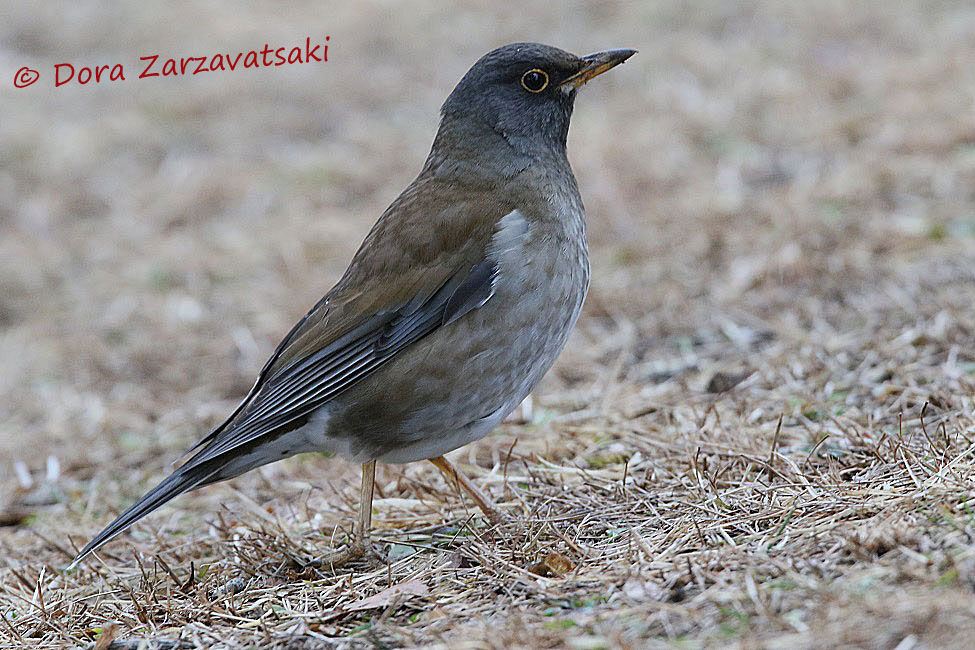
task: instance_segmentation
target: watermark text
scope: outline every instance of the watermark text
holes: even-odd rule
[[[137,64],[116,63],[93,65],[65,62],[54,64],[51,77],[55,88],[74,83],[81,85],[126,81],[130,79],[146,79],[158,77],[193,76],[203,73],[218,72],[229,72],[245,69],[322,62],[327,62],[330,37],[326,35],[323,39],[306,38],[303,44],[275,47],[266,42],[262,48],[245,51],[211,53],[203,56],[171,57],[156,53],[140,56]],[[40,72],[26,66],[19,69],[14,76],[14,87],[19,88],[29,87],[40,79]]]

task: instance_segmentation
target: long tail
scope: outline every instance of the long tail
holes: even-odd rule
[[[99,533],[82,549],[69,566],[68,570],[75,568],[85,557],[127,529],[139,520],[181,494],[211,482],[213,475],[219,472],[219,468],[214,468],[209,471],[199,471],[205,468],[184,465],[143,496],[140,500],[130,507]]]

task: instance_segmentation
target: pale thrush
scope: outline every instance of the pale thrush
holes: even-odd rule
[[[79,552],[74,564],[149,513],[184,492],[234,477],[254,468],[301,452],[329,451],[364,465],[357,539],[335,561],[361,554],[368,540],[375,462],[402,463],[427,459],[466,490],[490,518],[497,519],[495,507],[442,456],[487,434],[528,395],[559,355],[580,312],[590,279],[583,204],[566,153],[566,138],[576,92],[586,82],[629,58],[635,50],[611,50],[580,57],[550,46],[520,42],[494,50],[477,61],[447,98],[432,149],[419,175],[386,210],[365,239],[343,277],[290,331],[264,366],[249,394],[225,422],[196,444],[193,456],[96,536]]]

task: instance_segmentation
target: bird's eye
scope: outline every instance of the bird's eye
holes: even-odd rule
[[[542,91],[548,86],[549,80],[548,74],[542,70],[536,68],[525,72],[521,79],[521,85],[530,92],[534,93],[538,93]]]

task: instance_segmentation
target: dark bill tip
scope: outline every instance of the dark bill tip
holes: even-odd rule
[[[578,88],[597,76],[624,62],[638,51],[630,49],[614,49],[586,55],[582,59],[586,65],[580,71],[561,82],[560,86],[565,85],[570,85],[574,88]]]

